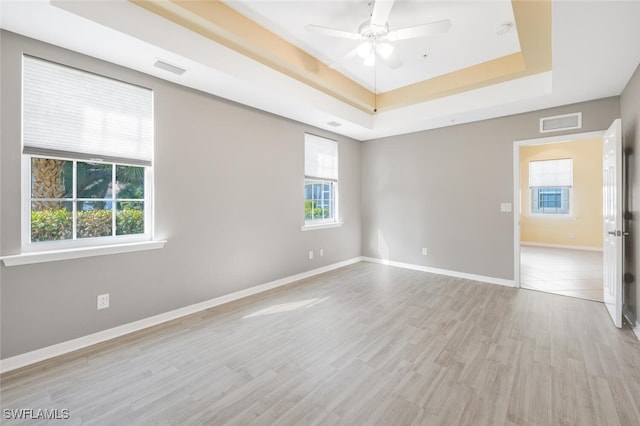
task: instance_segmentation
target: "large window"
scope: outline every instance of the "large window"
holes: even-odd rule
[[[36,157],[32,156],[30,168],[31,184],[30,209],[30,241],[34,242],[81,239],[112,236],[145,234],[145,171],[143,167],[120,165],[108,163],[93,163],[70,160]]]
[[[337,201],[338,169],[338,147],[336,141],[305,133],[305,180],[304,199],[305,225],[311,225],[331,223],[337,222]]]
[[[572,159],[559,159],[555,160],[531,161],[529,165],[529,182],[531,197],[531,214],[554,214],[566,215],[570,214],[570,208],[571,190],[573,182],[573,174]]]
[[[24,194],[23,245],[26,250],[98,245],[121,242],[151,240],[151,199],[153,132],[153,103],[151,90],[24,55],[23,62],[23,181]]]

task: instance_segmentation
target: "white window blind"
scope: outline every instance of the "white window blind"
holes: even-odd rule
[[[28,56],[23,56],[23,150],[25,154],[40,155],[55,155],[88,160],[100,160],[150,166],[152,161],[153,145],[153,92],[148,89],[111,79]]]
[[[305,176],[309,178],[324,179],[338,181],[338,145],[336,141],[309,134],[305,134]]]
[[[529,188],[550,187],[571,187],[573,182],[572,163],[572,159],[558,159],[554,160],[532,161],[529,164]]]

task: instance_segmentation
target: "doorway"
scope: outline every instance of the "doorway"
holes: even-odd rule
[[[603,302],[602,214],[602,132],[585,133],[519,141],[514,142],[514,207],[515,281],[517,287]]]

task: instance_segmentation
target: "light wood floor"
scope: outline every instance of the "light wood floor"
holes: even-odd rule
[[[531,246],[521,246],[521,286],[525,288],[553,293],[568,296],[603,302],[603,252],[594,251]]]
[[[640,424],[640,343],[629,329],[616,330],[601,303],[476,282],[363,262],[291,285],[210,310],[25,369],[4,374],[1,385],[2,408],[69,409],[70,419],[52,424],[299,425],[307,424],[456,425],[567,425]]]

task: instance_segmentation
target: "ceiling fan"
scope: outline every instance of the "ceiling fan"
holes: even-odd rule
[[[362,41],[358,46],[349,52],[330,67],[333,68],[357,56],[363,59],[364,66],[375,66],[376,56],[393,69],[397,69],[402,65],[402,61],[394,52],[394,46],[390,42],[412,39],[446,32],[451,28],[451,23],[448,19],[390,31],[387,21],[395,0],[374,0],[373,7],[370,19],[361,24],[357,32],[351,32],[309,24],[305,28],[309,31],[333,37]]]

